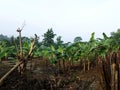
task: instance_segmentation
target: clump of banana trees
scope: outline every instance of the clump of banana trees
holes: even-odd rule
[[[119,44],[116,44],[116,45],[111,42],[113,42],[113,38],[112,37],[108,37],[104,32],[103,35],[103,39],[97,38],[99,39],[95,39],[95,33],[92,33],[89,42],[75,42],[68,45],[63,45],[65,44],[55,47],[57,46],[52,46],[48,47],[42,46],[42,53],[43,57],[46,57],[51,63],[57,67],[59,71],[62,69],[62,71],[68,70],[69,72],[72,66],[73,68],[76,64],[76,63],[80,65],[83,70],[84,71],[92,69],[90,68],[97,69],[99,74],[103,77],[100,77],[102,81],[105,81],[105,87],[104,85],[103,89],[109,89],[116,90],[116,88],[118,89],[120,85],[119,86],[120,70],[120,61],[119,63],[120,55],[120,48]]]
[[[86,68],[87,65],[88,67],[87,69],[90,70],[90,66],[91,60],[88,58],[93,54],[89,53],[91,52],[91,48],[93,48],[94,44],[96,45],[94,41],[93,42],[94,36],[93,34],[92,37],[92,38],[90,42],[76,42],[68,45],[64,45],[64,44],[57,47],[57,48],[54,46],[47,47],[43,45],[41,46],[42,50],[41,53],[42,51],[42,56],[45,58],[49,59],[49,60],[52,64],[57,65],[59,70],[62,69],[63,71],[66,70],[70,70],[71,67],[74,67],[75,64],[81,62],[84,70],[85,72]]]
[[[103,39],[99,39],[100,41],[99,40],[97,44],[92,50],[92,52],[96,54],[95,57],[96,55],[97,64],[96,62],[98,73],[100,72],[100,74],[102,77],[101,76],[102,81],[105,81],[104,86],[102,83],[103,89],[104,90],[104,89],[111,90],[118,90],[119,86],[119,76],[120,78],[119,73],[118,75],[120,69],[118,68],[119,66],[119,52],[118,54],[119,50],[119,45],[113,45],[112,41],[114,40],[110,37],[106,37],[108,36],[104,33],[103,34],[104,39],[103,37]]]

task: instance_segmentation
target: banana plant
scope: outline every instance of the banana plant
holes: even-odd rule
[[[52,64],[55,68],[56,69],[54,73],[57,73],[55,74],[59,75],[60,67],[60,62],[59,64],[60,56],[57,55],[59,55],[57,49],[56,50],[54,46],[52,46],[48,47],[43,45],[41,46],[42,50],[42,56],[45,62],[46,66],[46,71],[48,67],[48,62]]]
[[[69,46],[66,48],[66,53],[68,60],[69,66],[69,70],[71,66],[72,66],[73,62],[73,55],[75,51],[74,50],[75,48],[73,44]]]
[[[1,41],[0,44],[0,60],[3,58],[8,59],[8,57],[12,56],[16,56],[16,53],[15,46],[7,46],[7,43],[3,41]]]
[[[91,62],[94,62],[95,60],[95,56],[96,56],[98,51],[95,51],[96,47],[98,46],[99,42],[96,38],[95,40],[95,34],[94,31],[91,35],[89,42],[87,42],[86,46],[84,50],[85,50],[84,53],[85,58],[86,56],[86,60],[85,63],[87,60],[87,67],[88,65],[87,69],[90,70],[90,66]],[[84,70],[85,72],[85,68],[86,68],[84,63]]]
[[[93,48],[92,47],[90,51],[95,54],[97,61],[96,66],[97,64],[97,68],[102,62],[106,62],[107,60],[107,62],[110,61],[106,59],[106,55],[109,55],[110,58],[110,54],[112,49],[110,42],[111,44],[111,40],[104,32],[103,34],[103,39],[99,39],[94,47]],[[99,42],[99,40],[100,40],[100,41]],[[105,61],[103,61],[103,60],[104,60]]]
[[[26,40],[24,40],[22,48],[22,52],[24,56],[27,55],[30,49],[31,45],[32,42],[28,39]]]
[[[48,65],[47,61],[48,63],[48,61],[54,65],[56,61],[55,60],[55,55],[53,53],[51,48],[55,49],[52,47],[48,47],[44,45],[42,45],[40,46],[41,52],[41,57],[42,55],[44,62],[45,60],[46,65],[46,69]],[[54,51],[54,50],[53,49],[53,51]]]
[[[65,53],[66,59],[66,60],[68,63],[68,68],[70,71],[71,66],[74,66],[74,63],[78,60],[77,57],[79,50],[80,50],[78,46],[76,45],[79,43],[73,43],[69,45],[68,45],[65,50],[66,55]]]
[[[36,47],[33,53],[35,54],[33,56],[37,58],[38,58],[42,57],[42,51],[41,53],[42,49],[40,47]]]
[[[63,67],[63,70],[67,69],[66,68],[66,47],[65,49],[64,45],[59,45],[61,46],[58,46],[57,52],[57,56],[59,68],[60,70],[60,66],[64,66]],[[60,65],[61,60],[63,62],[62,65]]]

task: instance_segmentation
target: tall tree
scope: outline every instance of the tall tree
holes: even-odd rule
[[[79,36],[74,38],[74,43],[81,42],[82,38]]]
[[[117,32],[111,32],[111,38],[113,39],[112,43],[115,44],[120,44],[120,29],[118,29]]]
[[[56,40],[57,40],[57,44],[59,45],[63,44],[63,41],[60,39],[63,37],[59,36],[58,36]]]
[[[56,38],[55,47],[56,49],[60,47],[58,46],[62,46],[64,43],[61,38],[63,37],[59,36]]]
[[[53,28],[49,29],[48,30],[45,34],[44,32],[43,38],[44,36],[42,43],[43,41],[43,45],[48,46],[54,45],[54,36],[55,38],[56,34],[54,34],[53,30],[51,29]]]

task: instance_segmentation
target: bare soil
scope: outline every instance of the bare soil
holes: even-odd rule
[[[71,71],[61,71],[60,74],[57,74],[57,69],[49,64],[46,69],[46,65],[44,61],[42,60],[36,60],[36,59],[31,62],[31,61],[28,62],[27,69],[24,75],[22,76],[19,74],[17,70],[16,70],[5,80],[3,84],[0,88],[0,90],[103,90],[100,83],[101,83],[100,78],[98,71],[93,69],[94,70],[87,71],[85,72],[81,71],[79,66],[78,66],[71,68]],[[4,62],[0,63],[0,78],[7,72],[11,69],[10,68],[16,63],[12,62],[12,63],[8,61],[2,61]]]

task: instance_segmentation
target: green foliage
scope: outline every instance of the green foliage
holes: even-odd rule
[[[32,43],[29,39],[25,39],[27,40],[24,40],[23,47],[23,55],[27,55],[30,49],[31,43]]]
[[[94,42],[95,38],[95,33],[94,31],[91,35],[89,42],[90,40],[90,42]]]
[[[60,39],[63,37],[59,36],[58,36],[56,40],[57,40],[56,45],[59,46],[63,44],[63,41]]]
[[[81,42],[82,38],[78,36],[79,37],[75,37],[74,39],[74,43]]]
[[[85,60],[91,60],[97,56],[104,57],[109,52],[115,52],[119,50],[120,48],[120,29],[116,32],[112,32],[111,35],[111,37],[108,37],[104,32],[103,35],[104,39],[98,39],[100,40],[95,39],[95,35],[94,31],[91,35],[89,42],[81,42],[82,38],[81,37],[77,37],[74,39],[74,43],[65,43],[60,39],[63,37],[59,36],[57,37],[56,42],[54,42],[54,38],[56,35],[53,31],[52,29],[47,29],[49,30],[45,33],[44,34],[44,38],[42,42],[37,41],[36,44],[35,51],[34,49],[33,56],[36,57],[42,57],[48,59],[51,63],[55,64],[56,61],[61,60],[73,62],[79,61],[84,59]],[[0,40],[0,59],[4,57],[15,56],[17,53],[17,51],[16,47],[17,47],[19,47],[19,38],[17,37],[10,37],[10,39],[9,40],[3,39],[5,40]],[[23,53],[25,56],[28,52],[30,48],[33,38],[22,37],[23,47]],[[16,46],[15,48],[15,44]],[[16,44],[15,43],[16,41]]]
[[[9,40],[9,37],[8,37],[4,35],[0,34],[0,40]]]
[[[108,36],[104,33],[103,32],[103,36],[105,40],[108,39]]]
[[[8,46],[7,42],[5,41],[0,41],[0,59],[4,58],[7,59],[8,57],[9,56],[13,56],[11,57],[15,56],[16,53],[15,46]]]
[[[56,34],[54,34],[53,30],[51,29],[53,28],[49,29],[48,30],[45,34],[44,32],[43,38],[44,36],[42,43],[43,41],[43,45],[48,46],[54,45],[54,36],[55,38]]]
[[[111,35],[112,40],[113,39],[112,43],[115,44],[120,45],[120,29],[118,29],[117,32],[112,32]]]

